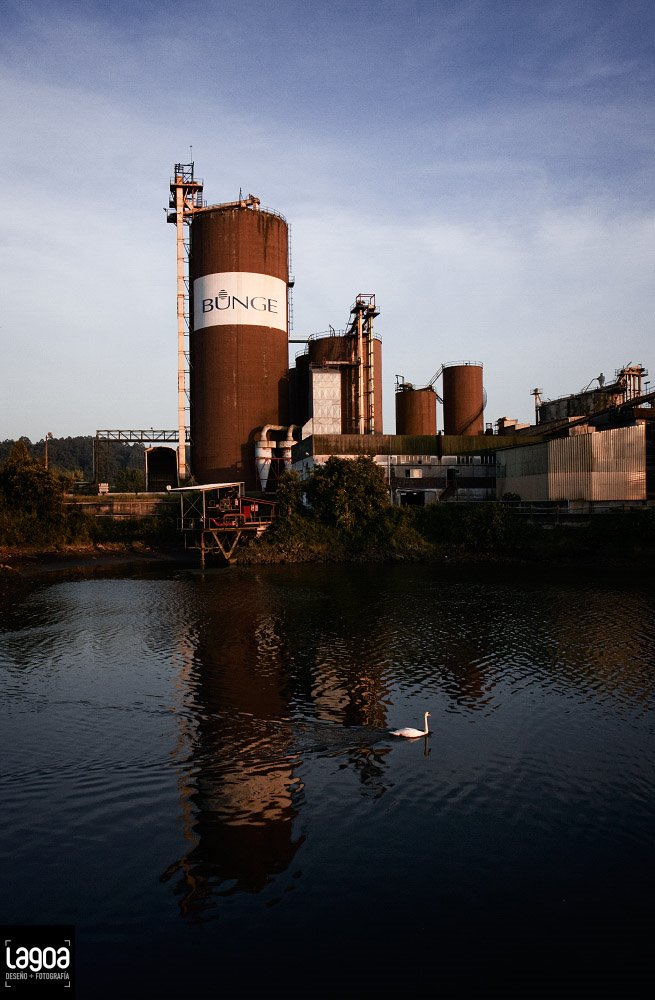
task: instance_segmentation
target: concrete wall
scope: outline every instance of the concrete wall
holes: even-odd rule
[[[97,497],[86,497],[82,498],[70,496],[65,499],[66,505],[76,507],[88,515],[99,517],[103,516],[121,519],[132,517],[156,516],[179,513],[179,499],[177,495],[172,496],[152,494],[122,495],[105,494]]]

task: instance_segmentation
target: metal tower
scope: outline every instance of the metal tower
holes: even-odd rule
[[[188,266],[190,243],[188,229],[194,212],[203,207],[203,182],[194,178],[194,164],[178,164],[174,168],[174,174],[170,182],[170,196],[166,222],[176,224],[177,264],[177,319],[178,341],[178,477],[181,484],[186,478],[186,413],[188,406],[187,374],[188,366],[188,354],[187,345],[190,326],[189,309],[189,281]]]
[[[356,371],[356,377],[354,389],[355,400],[354,413],[354,432],[358,434],[373,434],[375,429],[375,393],[374,350],[373,319],[380,314],[375,305],[375,295],[359,293],[350,311],[351,319],[348,334],[353,336]]]

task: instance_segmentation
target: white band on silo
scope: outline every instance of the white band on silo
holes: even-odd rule
[[[217,325],[237,325],[264,326],[287,331],[287,285],[283,280],[268,275],[250,272],[222,272],[203,276],[195,280],[193,286],[194,308],[194,330]]]

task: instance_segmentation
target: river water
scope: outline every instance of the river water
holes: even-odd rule
[[[78,997],[384,997],[421,989],[427,996],[643,996],[639,981],[650,954],[653,898],[655,621],[653,587],[606,582],[450,572],[424,566],[352,567],[255,568],[74,579],[36,585],[0,611],[2,924],[75,924]],[[431,737],[406,742],[387,735],[390,727],[421,726],[425,709],[431,711]]]

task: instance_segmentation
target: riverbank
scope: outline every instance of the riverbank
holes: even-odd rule
[[[623,577],[650,574],[655,563],[655,519],[653,510],[599,515],[572,523],[533,523],[510,508],[496,504],[446,505],[418,510],[387,508],[375,519],[347,530],[308,514],[278,517],[263,536],[238,549],[237,560],[242,567],[319,563],[380,565],[419,562],[470,573],[499,570],[579,576],[595,575]],[[169,523],[142,519],[130,523],[103,522],[101,537],[40,546],[0,545],[0,586],[4,591],[14,580],[28,580],[47,575],[96,574],[167,565],[199,569],[199,552],[184,549],[179,535]],[[224,563],[207,559],[207,567],[221,567]]]
[[[141,542],[128,543],[108,542],[104,543],[82,543],[48,547],[12,546],[0,546],[0,587],[17,581],[55,574],[96,573],[142,566],[177,565],[197,565],[197,554],[177,546],[153,547]]]
[[[321,564],[369,566],[373,572],[381,565],[425,564],[448,576],[489,579],[509,574],[525,578],[542,577],[577,580],[588,578],[619,581],[640,580],[651,576],[653,561],[646,553],[560,549],[546,553],[530,550],[488,551],[430,545],[401,548],[376,547],[358,550],[332,546],[275,545],[248,546],[241,551],[238,563],[244,569],[263,567]],[[10,594],[22,585],[31,585],[45,579],[108,576],[172,569],[200,570],[199,553],[175,545],[156,547],[137,542],[131,544],[119,543],[77,544],[46,548],[0,546],[0,597]],[[230,569],[223,562],[208,560],[206,569]]]

